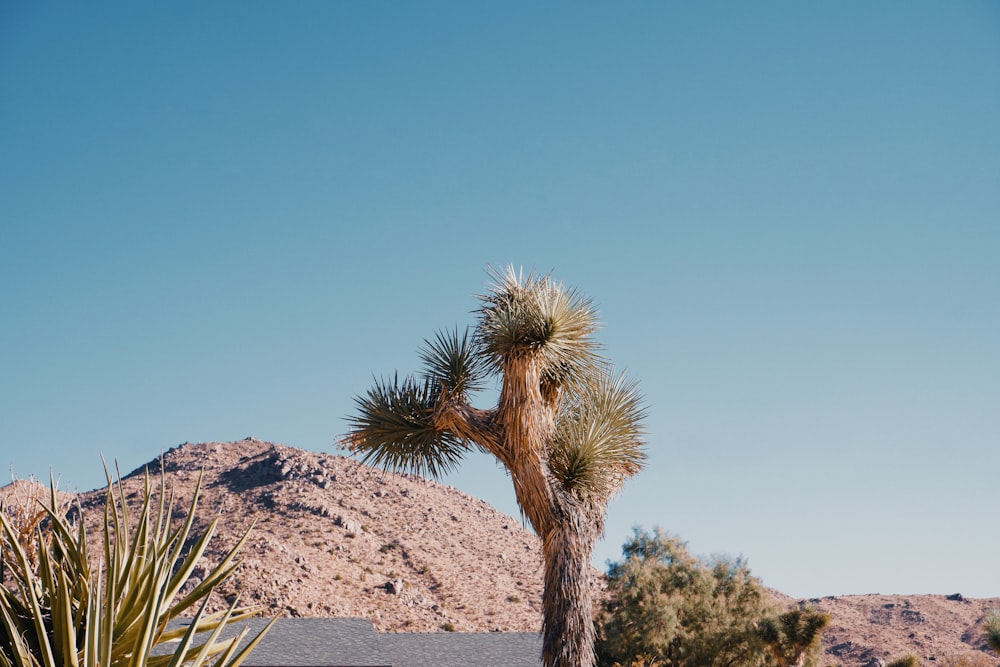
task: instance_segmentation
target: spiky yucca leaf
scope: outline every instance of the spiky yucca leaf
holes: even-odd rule
[[[483,351],[492,367],[498,371],[503,369],[504,360],[512,356],[537,353],[543,361],[545,381],[559,384],[579,379],[590,373],[598,363],[597,344],[592,335],[597,327],[596,311],[591,300],[578,292],[568,289],[548,276],[525,275],[508,266],[505,270],[490,269],[494,281],[488,293],[479,297],[482,303],[477,333]]]
[[[593,336],[598,326],[596,311],[592,300],[578,292],[548,279],[546,288],[537,292],[538,310],[543,323],[544,342],[541,348],[545,366],[542,381],[558,384],[585,382],[600,370],[601,357],[596,353],[598,346]]]
[[[424,363],[426,378],[432,385],[445,388],[449,394],[460,400],[465,398],[471,393],[482,389],[487,366],[483,357],[479,355],[474,341],[467,330],[460,335],[457,328],[449,332],[437,332],[434,340],[425,340],[424,348],[419,353]]]
[[[350,420],[351,429],[344,441],[349,450],[360,455],[363,461],[392,470],[402,470],[439,477],[457,466],[469,447],[465,442],[446,431],[437,430],[433,416],[441,390],[429,381],[421,383],[410,377],[400,382],[397,376],[392,382],[384,380],[379,382],[363,397],[355,398],[359,413]]]
[[[491,266],[489,272],[494,281],[486,294],[478,296],[482,303],[477,331],[483,351],[497,372],[503,369],[503,358],[514,353],[521,347],[537,345],[542,335],[540,329],[540,318],[535,307],[536,303],[531,294],[538,285],[538,281],[532,273],[526,277],[514,271],[513,267],[508,266],[504,273]]]
[[[985,636],[988,646],[996,653],[1000,656],[1000,609],[991,609],[984,618],[982,623],[985,632]]]
[[[176,638],[176,633],[166,630],[169,621],[199,602],[203,603],[194,623],[200,631],[212,631],[255,614],[256,609],[234,606],[224,613],[204,615],[204,604],[213,589],[233,571],[235,554],[247,536],[181,601],[175,600],[202,553],[215,524],[186,551],[200,491],[200,479],[184,521],[174,527],[173,501],[168,496],[162,474],[159,500],[155,510],[148,476],[143,505],[134,524],[125,504],[121,483],[109,483],[106,499],[104,531],[104,565],[95,576],[91,574],[82,515],[75,530],[54,503],[47,509],[47,530],[36,530],[38,565],[34,570],[6,516],[0,511],[0,557],[11,570],[15,591],[0,585],[0,667],[165,667],[175,655],[152,656],[154,647]],[[179,662],[189,667],[236,667],[246,653],[232,654],[229,642],[212,639],[198,641]]]
[[[235,601],[225,611],[214,614],[206,614],[210,595],[206,595],[195,615],[188,623],[173,630],[169,635],[179,640],[172,653],[151,656],[144,667],[173,667],[210,665],[209,661],[214,659],[213,667],[221,667],[227,665],[239,665],[259,643],[265,634],[277,620],[277,616],[271,620],[258,635],[237,653],[237,649],[249,632],[249,627],[244,627],[231,637],[221,640],[222,632],[233,623],[244,618]],[[207,639],[203,633],[209,633]]]
[[[606,368],[589,383],[577,387],[577,391],[567,399],[557,419],[556,433],[549,456],[549,467],[557,481],[567,490],[581,496],[605,499],[617,491],[623,480],[637,473],[645,460],[642,423],[645,413],[637,383],[626,379],[624,374],[614,375],[610,368]]]

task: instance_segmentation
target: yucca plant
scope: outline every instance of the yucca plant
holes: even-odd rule
[[[795,608],[776,616],[765,619],[758,625],[757,632],[771,654],[778,667],[808,667],[815,662],[821,643],[822,633],[832,619],[828,614],[809,608],[803,609]]]
[[[920,661],[919,656],[913,653],[909,653],[892,659],[885,663],[885,667],[919,667]]]
[[[545,572],[543,600],[543,660],[546,667],[589,667],[594,664],[594,628],[589,575],[592,546],[602,532],[607,502],[627,478],[640,471],[644,460],[642,429],[644,410],[636,384],[617,373],[597,354],[597,316],[592,300],[546,276],[525,275],[511,268],[490,271],[494,282],[481,298],[477,325],[471,331],[440,333],[426,344],[421,355],[425,368],[422,376],[381,381],[356,401],[358,410],[343,443],[369,463],[436,476],[453,469],[473,446],[494,456],[509,471],[520,509],[543,542]],[[491,375],[500,379],[499,403],[489,410],[472,407],[471,397]]]
[[[35,528],[34,541],[37,563],[30,561],[20,535],[4,512],[0,512],[0,559],[5,564],[6,580],[0,582],[0,667],[237,667],[262,638],[268,627],[240,649],[239,645],[246,636],[248,628],[224,640],[220,633],[233,623],[254,616],[257,610],[234,603],[224,612],[207,613],[211,592],[237,568],[236,555],[247,535],[199,583],[185,593],[181,593],[216,529],[217,519],[187,547],[202,483],[200,478],[188,511],[180,522],[174,522],[173,499],[161,474],[158,499],[154,498],[147,474],[143,507],[135,518],[130,515],[120,480],[115,485],[108,474],[103,531],[103,556],[96,571],[92,570],[82,509],[72,524],[58,508],[54,483],[44,525]],[[175,618],[194,612],[189,624],[170,624]]]
[[[990,649],[1000,656],[1000,609],[991,609],[986,615],[982,622],[985,634],[985,638]]]

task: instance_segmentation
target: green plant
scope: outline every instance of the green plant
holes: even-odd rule
[[[982,622],[988,647],[1000,656],[1000,609],[992,609],[987,613]]]
[[[356,402],[358,411],[342,444],[369,463],[437,477],[457,466],[464,454],[474,447],[492,455],[509,471],[519,507],[542,542],[544,561],[543,624],[543,661],[546,667],[588,667],[593,664],[595,635],[589,578],[590,558],[595,541],[602,532],[607,504],[626,480],[640,470],[645,459],[642,429],[644,410],[637,385],[616,372],[597,354],[597,313],[590,299],[546,276],[525,275],[508,266],[505,271],[491,270],[494,282],[481,300],[477,325],[471,330],[440,333],[422,349],[423,376],[380,381]],[[501,379],[497,406],[485,410],[472,407],[471,396],[483,387],[489,375]]]
[[[885,663],[885,667],[918,667],[920,662],[919,658],[916,654],[910,653],[892,659]]]
[[[129,513],[120,479],[115,487],[109,474],[103,529],[103,557],[99,571],[92,572],[82,509],[75,528],[59,509],[53,483],[43,529],[35,528],[36,568],[20,543],[18,532],[5,512],[0,512],[0,556],[11,584],[0,582],[0,667],[203,667],[237,667],[262,638],[269,625],[242,649],[237,650],[248,629],[229,639],[220,639],[221,632],[233,623],[253,616],[257,610],[233,604],[224,612],[206,612],[213,590],[235,570],[237,550],[246,542],[247,535],[188,593],[181,592],[213,535],[217,520],[199,537],[189,540],[200,490],[200,479],[184,521],[173,528],[172,496],[168,499],[162,474],[157,504],[147,476],[143,506],[135,518]],[[168,623],[189,610],[195,612],[188,626],[172,627]],[[154,648],[168,642],[176,642],[170,654],[154,653]]]
[[[626,665],[621,663],[615,662],[612,667],[665,667],[665,663],[647,656],[640,654],[633,658],[631,662]]]
[[[456,628],[452,622],[446,622],[440,626],[443,631],[450,632],[455,632]]]
[[[725,558],[701,559],[691,554],[679,538],[656,529],[650,534],[636,527],[633,537],[623,545],[623,561],[610,564],[607,576],[608,598],[599,617],[600,631],[598,650],[601,665],[666,664],[679,667],[699,667],[724,666],[757,667],[767,662],[767,655],[753,625],[772,613],[767,592],[742,560]]]
[[[776,616],[765,619],[757,626],[758,635],[765,644],[778,667],[814,667],[819,656],[819,651],[823,629],[830,623],[830,616],[814,609],[807,608],[790,610]]]

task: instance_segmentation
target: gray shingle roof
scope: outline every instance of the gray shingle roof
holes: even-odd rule
[[[382,649],[379,637],[369,620],[350,618],[308,618],[304,619],[280,619],[269,631],[263,640],[244,663],[245,667],[394,667]],[[261,621],[259,627],[263,627],[266,622]]]
[[[380,635],[386,653],[391,657],[392,667],[541,667],[542,638],[539,633],[388,633]]]
[[[369,620],[356,618],[326,618],[284,619],[278,620],[244,662],[243,667],[394,667],[382,649],[380,637]],[[249,624],[251,630],[245,642],[256,636],[267,623],[268,619],[252,619],[247,621],[235,623],[223,633],[223,637],[232,636]]]
[[[244,667],[541,667],[541,635],[534,633],[376,633],[369,620],[356,618],[321,618],[291,619],[283,618],[278,620],[261,642],[243,663]],[[268,623],[264,618],[234,624],[225,634],[230,636],[247,625],[251,627],[250,637],[254,636]]]

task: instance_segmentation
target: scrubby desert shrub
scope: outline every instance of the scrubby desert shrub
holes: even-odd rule
[[[33,571],[37,569],[38,561],[38,553],[34,537],[37,529],[42,525],[47,515],[45,504],[50,498],[58,498],[58,493],[51,493],[33,477],[25,480],[13,479],[11,484],[5,488],[5,497],[0,499],[0,511],[6,516],[11,528],[11,534],[24,552],[28,563]],[[0,584],[6,581],[4,560],[0,558]],[[54,480],[50,486],[55,487]]]
[[[918,667],[920,662],[918,656],[912,653],[894,658],[885,663],[885,667]]]
[[[771,610],[766,592],[741,559],[724,558],[700,559],[691,554],[681,539],[654,529],[652,534],[636,529],[632,538],[623,545],[624,560],[610,565],[608,573],[608,599],[600,617],[599,662],[602,666],[663,663],[678,667],[722,665],[754,665],[760,663],[764,650],[754,631],[754,622],[768,615]]]
[[[690,553],[683,541],[656,528],[651,534],[636,528],[633,537],[623,545],[624,560],[610,565],[608,573],[608,597],[599,619],[598,657],[600,666],[651,667],[666,665],[673,667],[812,667],[818,661],[820,635],[830,617],[812,610],[794,609],[778,614],[761,582],[752,575],[744,559],[724,557],[698,558]]]
[[[992,609],[985,616],[982,623],[987,643],[991,650],[1000,655],[1000,609]]]

